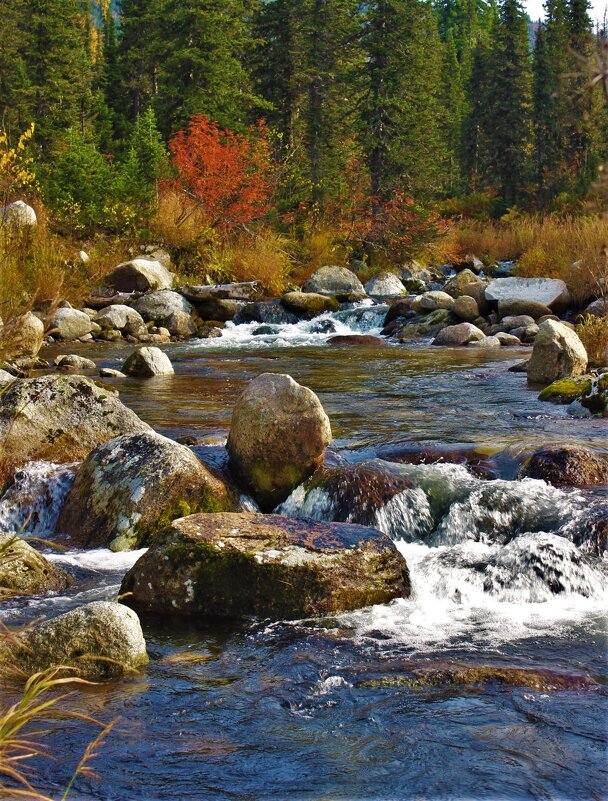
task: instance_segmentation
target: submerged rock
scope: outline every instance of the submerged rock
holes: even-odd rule
[[[122,367],[122,372],[129,376],[140,377],[151,377],[174,374],[174,370],[169,358],[163,351],[156,347],[141,347],[136,350],[127,358]]]
[[[0,661],[12,662],[11,667],[27,676],[55,667],[69,667],[72,673],[89,680],[95,680],[118,677],[131,673],[145,665],[148,660],[145,642],[138,617],[135,612],[122,604],[97,600],[54,618],[35,625],[21,633],[10,643],[0,645]]]
[[[63,506],[56,528],[58,532],[68,534],[72,543],[78,547],[110,547],[113,551],[133,548],[150,541],[156,531],[176,518],[198,512],[237,511],[240,507],[238,492],[200,462],[190,449],[153,432],[143,434],[119,437],[93,450],[77,470],[75,480]]]
[[[527,371],[529,383],[546,385],[564,377],[584,375],[587,369],[587,356],[584,346],[575,332],[564,324],[551,320],[546,320],[539,327]]]
[[[38,378],[15,380],[3,394],[0,409],[0,460],[18,466],[32,460],[43,459],[59,462],[70,462],[82,459],[95,447],[121,434],[143,433],[152,430],[112,393],[81,376],[47,375]]]
[[[76,354],[68,354],[66,355],[62,355],[56,358],[55,363],[58,370],[67,372],[83,370],[93,370],[97,367],[94,361]]]
[[[0,331],[0,359],[9,361],[14,360],[34,358],[38,355],[43,342],[44,334],[44,326],[41,320],[32,313],[28,312],[11,319]]]
[[[314,272],[312,276],[304,283],[303,291],[317,293],[324,295],[365,295],[365,290],[359,278],[351,271],[345,267],[335,266],[323,266]]]
[[[166,529],[126,575],[121,587],[127,603],[142,612],[199,617],[234,618],[249,615],[285,619],[319,616],[381,603],[409,595],[410,587],[406,562],[389,538],[375,530],[346,524],[326,524],[308,520],[295,520],[277,515],[250,514],[196,515],[176,521]]]
[[[122,292],[148,292],[163,289],[169,289],[173,284],[174,275],[160,262],[144,258],[137,258],[119,265],[106,277],[104,282],[106,286]]]
[[[265,373],[252,380],[235,404],[227,446],[230,458],[230,466],[234,473],[245,485],[263,509],[270,510],[287,497],[294,488],[312,473],[317,466],[322,463],[325,451],[331,440],[330,423],[317,396],[309,389],[298,384],[288,375]]]
[[[327,344],[334,347],[347,346],[374,346],[387,347],[388,343],[383,339],[377,336],[357,334],[352,334],[350,335],[338,335],[330,337],[327,341]]]
[[[584,375],[577,377],[570,377],[559,379],[543,389],[539,395],[539,400],[560,404],[568,404],[580,397],[582,394],[590,389],[592,385],[592,376]]]
[[[536,452],[526,460],[520,471],[520,477],[541,479],[557,487],[572,486],[581,486],[608,485],[608,461],[604,458],[583,447],[573,446],[544,448]]]
[[[29,595],[63,591],[71,582],[71,578],[61,570],[56,567],[24,540],[12,533],[0,533],[0,598],[16,595]]]

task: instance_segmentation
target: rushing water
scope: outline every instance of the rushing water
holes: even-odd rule
[[[525,375],[506,370],[527,352],[435,349],[424,343],[409,346],[337,348],[324,345],[331,333],[378,332],[384,313],[372,307],[289,326],[244,325],[226,329],[223,338],[167,347],[177,375],[145,381],[116,381],[123,400],[159,431],[171,437],[195,436],[201,458],[221,462],[233,401],[250,378],[264,371],[287,372],[317,392],[331,419],[335,439],[327,459],[329,471],[343,471],[344,480],[297,488],[280,510],[287,514],[370,523],[387,532],[407,558],[413,586],[412,598],[322,620],[279,623],[256,621],[221,627],[150,619],[142,621],[152,661],[143,675],[89,690],[78,698],[79,708],[103,719],[121,718],[94,762],[102,781],[80,780],[71,798],[120,801],[305,799],[309,801],[405,801],[409,799],[598,799],[608,797],[605,765],[608,711],[606,640],[607,563],[594,538],[597,522],[608,513],[606,490],[562,490],[515,475],[525,452],[548,443],[577,442],[601,451],[607,448],[605,419],[573,419],[563,407],[541,404],[525,384]],[[142,552],[116,554],[103,550],[50,552],[50,557],[75,576],[70,595],[16,600],[2,611],[6,621],[21,622],[97,599],[115,597],[123,574]],[[0,503],[0,527],[17,528],[26,522],[30,533],[43,538],[53,533],[59,505],[73,478],[73,468],[34,463],[25,467]],[[537,668],[562,676],[562,689],[545,692],[496,682],[437,685],[404,681],[414,671],[445,666]],[[63,758],[39,764],[50,796],[59,797],[79,754],[94,732],[83,723],[67,722],[48,736],[49,747]],[[365,482],[358,484],[357,469],[403,482],[403,488],[379,505],[372,505]],[[99,344],[85,351],[102,366],[120,367],[127,348]]]

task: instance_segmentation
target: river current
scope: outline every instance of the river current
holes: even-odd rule
[[[407,346],[334,348],[325,344],[331,333],[378,333],[385,310],[369,307],[290,326],[229,325],[221,338],[166,346],[176,376],[115,382],[123,401],[163,435],[196,438],[199,458],[221,465],[233,403],[249,379],[262,372],[286,372],[317,393],[331,421],[334,439],[326,460],[331,467],[366,469],[406,479],[408,487],[374,512],[373,525],[389,533],[407,559],[414,589],[411,598],[326,619],[284,623],[255,620],[221,627],[155,619],[142,620],[151,660],[144,674],[85,691],[78,699],[78,708],[104,720],[120,718],[94,761],[100,780],[80,779],[69,798],[111,801],[259,801],[277,799],[311,801],[405,801],[423,799],[607,799],[608,675],[606,616],[608,563],[593,543],[594,526],[608,511],[607,488],[559,490],[540,481],[516,479],[523,455],[545,444],[578,443],[604,453],[608,447],[606,419],[570,417],[565,407],[540,403],[522,375],[507,368],[528,355],[526,349],[492,351],[434,348],[423,342]],[[58,613],[88,601],[115,598],[123,575],[143,551],[114,554],[104,549],[84,552],[49,550],[49,557],[75,576],[68,595],[13,600],[0,610],[4,622],[15,624]],[[73,478],[73,467],[34,463],[23,469],[0,502],[0,529],[18,529],[25,521],[30,535],[52,536],[59,506]],[[59,798],[77,759],[95,732],[83,722],[65,721],[52,728],[46,740],[55,758],[37,764],[47,794]],[[360,522],[368,512],[364,490],[355,487],[344,496],[307,484],[297,488],[279,510],[285,514]],[[558,689],[534,689],[524,683],[411,681],[422,672],[487,669],[536,670],[559,678]],[[119,367],[129,350],[124,346],[97,344],[82,351],[101,366]]]

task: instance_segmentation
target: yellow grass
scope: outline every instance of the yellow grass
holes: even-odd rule
[[[608,365],[608,318],[602,317],[598,317],[590,314],[584,316],[576,326],[576,332],[581,340],[587,352],[590,364],[593,366],[601,366]]]

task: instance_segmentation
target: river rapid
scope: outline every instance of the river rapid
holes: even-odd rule
[[[124,402],[163,435],[196,438],[195,453],[210,464],[223,464],[232,406],[249,379],[263,372],[285,372],[317,393],[330,419],[335,438],[325,461],[335,467],[360,465],[407,479],[409,487],[374,512],[373,524],[390,535],[407,559],[413,586],[412,598],[321,620],[269,623],[259,619],[222,627],[155,619],[142,619],[151,662],[143,675],[87,690],[78,698],[79,709],[104,720],[120,719],[94,760],[101,781],[80,779],[69,798],[111,801],[261,801],[265,799],[392,801],[455,799],[607,799],[608,673],[606,614],[608,563],[593,543],[597,521],[608,513],[607,488],[559,490],[540,481],[515,477],[524,455],[545,444],[580,444],[606,453],[608,425],[604,418],[572,418],[563,407],[540,403],[522,375],[507,370],[528,351],[433,348],[424,342],[406,346],[334,348],[325,344],[331,333],[379,333],[385,308],[362,307],[290,326],[228,325],[221,338],[166,346],[177,374],[169,377],[115,382]],[[58,552],[48,548],[49,557],[74,575],[69,595],[13,600],[0,610],[4,623],[19,624],[94,600],[115,598],[123,575],[143,551],[114,554],[106,550]],[[0,502],[0,529],[26,527],[33,536],[50,536],[73,475],[72,467],[36,463],[24,468]],[[38,764],[48,795],[59,798],[78,758],[95,732],[83,722],[67,721],[52,727],[46,741],[55,758]],[[366,499],[359,489],[340,494],[307,485],[297,488],[279,510],[285,514],[359,522],[366,513]],[[491,667],[539,671],[559,678],[554,689],[497,682],[412,681],[422,670],[453,674],[455,666],[469,670]],[[100,343],[81,349],[101,366],[120,368],[128,348]]]

